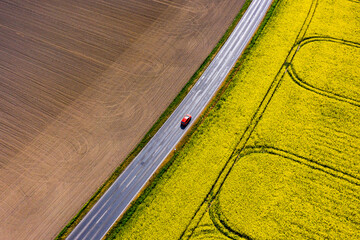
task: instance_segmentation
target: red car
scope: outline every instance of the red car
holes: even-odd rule
[[[190,122],[192,117],[190,116],[192,115],[186,114],[183,118],[181,122],[181,125],[182,127],[186,127],[189,123]]]

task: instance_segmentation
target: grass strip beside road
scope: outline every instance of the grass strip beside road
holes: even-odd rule
[[[247,9],[251,2],[251,0],[246,0],[246,1],[240,11],[234,19],[232,23],[210,54],[204,61],[199,68],[193,75],[188,82],[173,101],[147,133],[145,136],[130,154],[128,155],[124,161],[105,182],[93,195],[90,199],[72,219],[62,230],[55,239],[58,240],[62,239],[66,239],[71,232],[84,217],[107,190],[115,181],[118,177],[156,133],[169,117],[185,97],[205,70],[220,49],[226,41]],[[167,169],[169,164],[166,164],[164,168],[160,172],[160,174]],[[128,212],[124,217],[125,219],[129,217]],[[131,208],[129,211],[131,212]]]

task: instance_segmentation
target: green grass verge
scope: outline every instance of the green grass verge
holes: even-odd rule
[[[206,59],[204,61],[188,82],[173,101],[147,133],[145,136],[130,154],[126,158],[123,162],[97,191],[90,199],[66,226],[62,230],[55,239],[58,240],[65,239],[82,219],[101,197],[106,191],[114,182],[117,178],[150,140],[160,128],[185,97],[199,78],[211,61],[215,56],[232,32],[235,27],[250,4],[252,0],[246,0],[242,8],[233,21],[223,36]],[[168,165],[167,164],[164,168],[165,171],[167,169]],[[125,219],[129,217],[126,215]]]

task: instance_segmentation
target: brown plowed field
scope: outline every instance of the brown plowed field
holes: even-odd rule
[[[189,79],[213,48],[242,6],[244,0],[229,0],[225,1],[211,0],[111,0],[107,1],[83,0],[0,0],[0,193],[0,239],[49,239],[55,237],[58,233],[136,145]]]

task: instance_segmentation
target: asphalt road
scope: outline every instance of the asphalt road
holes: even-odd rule
[[[266,13],[272,1],[273,0],[254,0],[251,4],[239,23],[222,48],[189,93],[174,112],[149,142],[132,162],[124,171],[72,232],[67,239],[101,239],[127,208],[161,164],[167,156],[174,148],[217,91],[227,75],[249,42]],[[181,128],[180,122],[185,114],[193,115],[193,119],[186,128]]]

